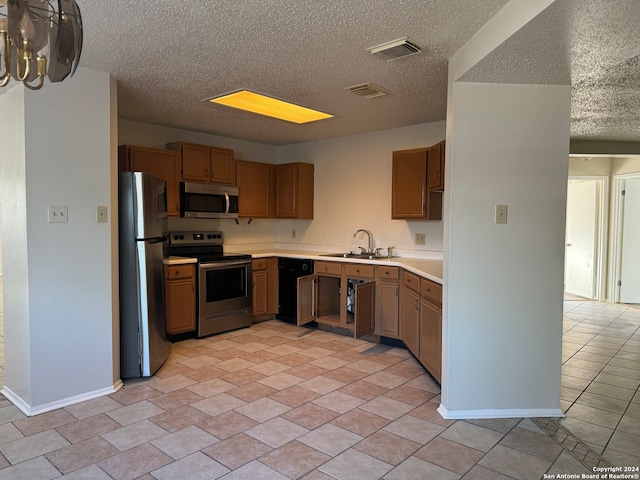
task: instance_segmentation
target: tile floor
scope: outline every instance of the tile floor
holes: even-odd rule
[[[3,278],[0,273],[0,386],[4,384],[4,335],[3,298]]]
[[[153,379],[128,382],[120,392],[27,419],[12,405],[0,396],[0,480],[7,479],[241,479],[455,479],[538,479],[545,473],[590,474],[588,466],[602,461],[596,452],[617,466],[640,464],[633,454],[639,452],[640,397],[635,380],[640,372],[639,310],[594,302],[572,301],[566,303],[562,402],[568,417],[562,420],[528,419],[445,421],[437,413],[439,388],[406,350],[381,346],[320,331],[301,329],[275,320],[251,328],[199,340],[188,340],[174,345],[170,358]]]
[[[640,366],[640,307],[603,303],[578,299],[565,299],[564,314],[563,352],[561,406],[567,417],[560,421],[560,425],[569,430],[613,465],[640,465]]]

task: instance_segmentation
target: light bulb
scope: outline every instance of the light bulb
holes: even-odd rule
[[[30,17],[29,13],[27,9],[25,9],[21,18],[19,30],[20,30],[20,34],[23,40],[33,41],[36,32],[34,24]]]

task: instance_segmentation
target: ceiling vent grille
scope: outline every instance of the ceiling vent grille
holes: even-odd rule
[[[369,98],[373,98],[386,95],[390,93],[390,91],[384,88],[371,83],[364,83],[345,88],[345,90],[362,97]]]
[[[399,39],[387,42],[367,49],[370,53],[388,61],[391,61],[420,53],[424,49],[414,41],[406,37],[404,37]]]

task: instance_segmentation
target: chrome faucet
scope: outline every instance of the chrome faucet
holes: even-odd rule
[[[368,247],[366,253],[370,254],[374,253],[373,248],[373,244],[372,233],[367,230],[363,229],[359,229],[354,233],[353,238],[357,238],[358,233],[363,232],[367,234],[368,238]]]

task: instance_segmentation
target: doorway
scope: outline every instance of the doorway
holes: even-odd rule
[[[640,242],[640,226],[637,220],[640,216],[640,175],[636,174],[620,175],[615,177],[613,238],[612,269],[612,300],[617,303],[640,304],[640,250],[638,246]]]
[[[592,300],[605,301],[605,290],[606,229],[607,221],[607,177],[570,177],[567,192],[567,211],[565,245],[565,293]]]

